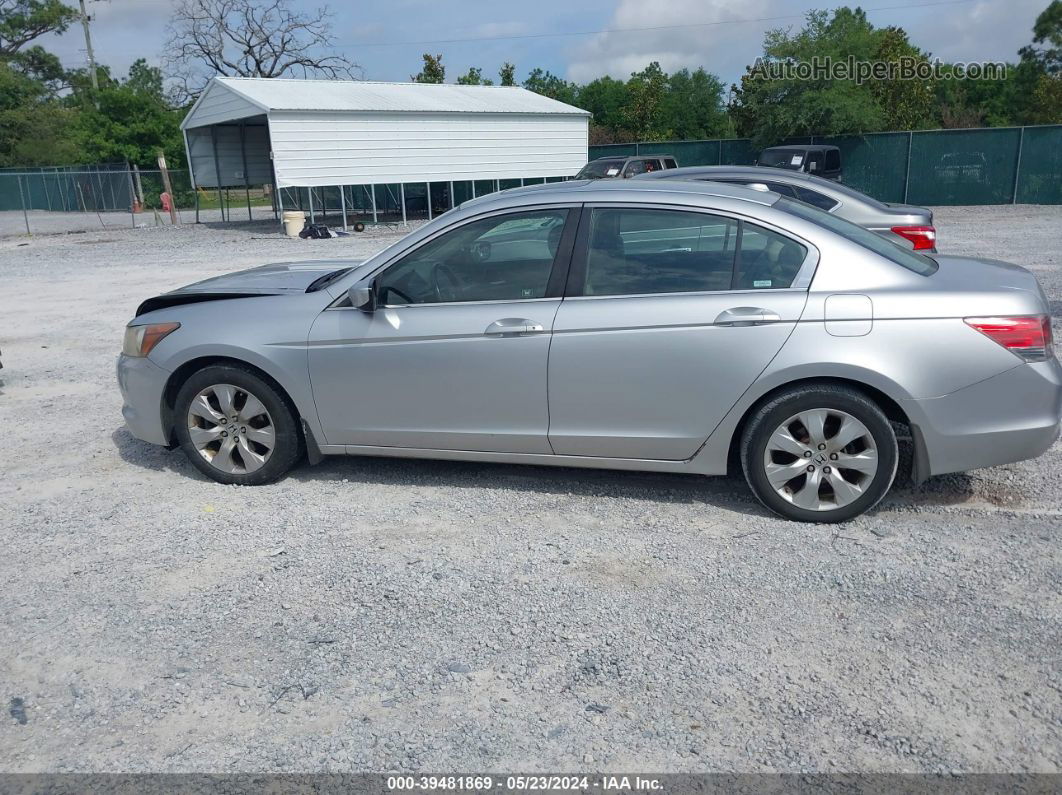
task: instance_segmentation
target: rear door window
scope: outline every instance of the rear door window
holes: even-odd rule
[[[740,247],[734,278],[734,290],[747,290],[788,288],[792,285],[808,254],[807,248],[796,241],[772,230],[745,221],[742,225]]]
[[[583,287],[583,295],[628,295],[725,290],[730,288],[737,242],[738,223],[733,219],[701,213],[667,210],[627,208],[622,209],[600,208],[592,211]]]
[[[841,167],[839,150],[828,150],[825,155],[825,167],[827,171],[839,170]]]

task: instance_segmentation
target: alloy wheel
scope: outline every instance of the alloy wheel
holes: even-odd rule
[[[768,482],[781,497],[796,507],[813,511],[831,511],[847,506],[860,497],[872,483],[879,468],[878,453],[872,434],[862,422],[850,414],[836,409],[810,409],[795,414],[778,426],[768,439],[764,452],[763,466]]]
[[[263,402],[245,389],[229,384],[215,384],[199,392],[192,400],[187,413],[187,425],[190,440],[197,451],[212,467],[229,474],[246,474],[258,470],[268,461],[276,445],[276,430],[271,417]]]

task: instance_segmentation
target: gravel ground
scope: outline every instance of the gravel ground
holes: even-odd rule
[[[266,227],[109,229],[82,234],[0,240],[0,500],[1,576],[0,635],[4,716],[0,730],[0,771],[618,770],[695,771],[1062,771],[1062,444],[1034,462],[933,479],[922,488],[895,491],[876,512],[840,527],[783,522],[760,509],[740,479],[378,459],[332,459],[271,486],[245,490],[208,483],[177,453],[140,443],[122,428],[113,368],[123,326],[142,297],[220,272],[276,260],[367,255],[396,237],[387,229],[331,241],[286,240]],[[937,213],[943,249],[1014,260],[1038,273],[1062,326],[1062,207],[944,208]]]

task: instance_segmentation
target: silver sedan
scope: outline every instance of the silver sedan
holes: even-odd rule
[[[629,180],[521,188],[474,200],[422,227],[365,262],[277,264],[211,279],[146,300],[128,326],[118,369],[127,426],[144,441],[182,449],[201,473],[222,483],[252,485],[275,481],[305,456],[313,464],[326,455],[400,456],[721,475],[738,460],[754,494],[770,509],[790,519],[825,522],[849,519],[873,507],[888,492],[898,468],[897,427],[913,437],[915,478],[1006,463],[1040,455],[1057,437],[1062,406],[1062,369],[1053,354],[1047,300],[1030,272],[996,261],[917,254],[826,212],[772,193],[719,184]]]
[[[812,205],[871,230],[902,246],[927,253],[935,252],[937,236],[931,209],[905,204],[887,204],[841,183],[816,176],[772,167],[738,166],[695,166],[639,175],[638,179],[678,179],[719,182],[760,187]]]

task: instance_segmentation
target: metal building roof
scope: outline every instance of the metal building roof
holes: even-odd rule
[[[470,86],[447,84],[397,83],[358,81],[215,77],[214,81],[267,111],[431,112],[504,113],[581,115],[590,116],[588,112],[519,87],[487,86]]]

